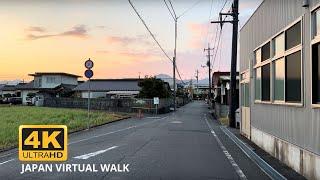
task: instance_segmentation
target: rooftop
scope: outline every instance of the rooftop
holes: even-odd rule
[[[68,73],[60,72],[36,72],[33,74],[29,74],[29,76],[35,76],[50,75],[61,75],[66,76],[75,77],[79,78],[83,76],[80,76]]]
[[[90,80],[90,90],[93,91],[138,91],[141,89],[138,85],[139,79],[94,79]],[[77,91],[88,91],[89,87],[89,82],[87,81],[79,85],[75,88],[72,90]]]

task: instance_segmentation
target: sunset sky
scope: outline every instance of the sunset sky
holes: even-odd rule
[[[35,72],[67,72],[83,76],[84,69],[83,62],[90,57],[95,62],[94,73],[94,78],[113,78],[138,77],[140,71],[141,75],[172,74],[172,66],[156,45],[131,7],[127,0],[56,0],[52,1],[40,0],[0,0],[0,20],[1,24],[0,37],[0,80],[9,80],[18,79],[31,80],[28,74]],[[203,49],[210,41],[212,45],[217,25],[209,24],[209,20],[211,5],[211,0],[202,0],[178,21],[178,46],[177,63],[183,79],[189,79],[194,76],[196,68],[200,70],[200,78],[206,77],[207,69],[203,69],[200,65],[205,65],[206,59]],[[173,56],[174,38],[174,23],[162,0],[131,0],[134,4],[160,43],[170,56]],[[221,44],[222,50],[218,52],[213,71],[222,71],[229,70],[231,46],[231,25],[225,24]],[[240,25],[241,27],[258,6],[262,0],[240,0]],[[171,0],[178,15],[193,5],[198,0]],[[213,3],[210,20],[217,20],[218,14],[226,0],[213,0]],[[229,10],[232,1],[228,0],[224,11]]]

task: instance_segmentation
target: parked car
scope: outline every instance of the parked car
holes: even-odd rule
[[[8,101],[7,102],[11,104],[17,105],[18,104],[22,104],[22,98],[18,97],[12,97],[8,98]]]

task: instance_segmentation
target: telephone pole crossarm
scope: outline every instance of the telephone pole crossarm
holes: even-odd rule
[[[211,21],[211,23],[232,23],[236,22],[231,20],[229,21]]]

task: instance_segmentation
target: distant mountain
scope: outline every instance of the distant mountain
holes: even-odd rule
[[[173,79],[172,76],[165,74],[159,74],[157,75],[156,76],[156,77],[163,80],[167,82],[171,85],[173,84],[172,79]],[[199,79],[198,82],[200,84],[209,84],[209,78],[204,78],[206,79]],[[184,82],[189,84],[190,80],[191,79],[187,79],[183,80]],[[196,79],[192,79],[192,84],[196,84],[197,83]],[[181,81],[177,79],[176,78],[177,83],[180,83]]]
[[[9,80],[7,81],[0,81],[0,84],[15,85],[18,85],[16,84],[23,82],[20,80]]]

